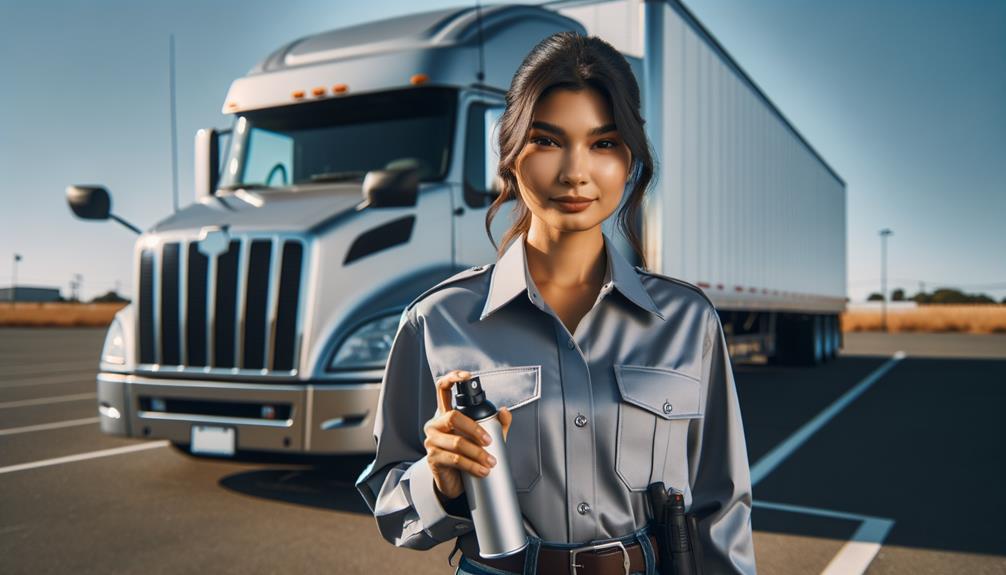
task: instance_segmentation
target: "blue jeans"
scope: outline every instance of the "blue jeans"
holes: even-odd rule
[[[536,573],[535,565],[525,565],[525,570],[523,574],[498,569],[476,562],[479,559],[470,560],[462,554],[455,575],[532,575]],[[642,546],[643,554],[646,561],[646,571],[632,571],[630,575],[657,575],[652,547],[648,537],[649,531],[647,526],[627,536],[616,538],[625,544],[638,543]],[[532,554],[537,557],[538,548],[543,546],[552,549],[570,549],[582,546],[578,544],[558,544],[544,543],[536,537],[529,534],[528,537],[530,541],[524,555]],[[614,539],[598,542],[614,541]]]

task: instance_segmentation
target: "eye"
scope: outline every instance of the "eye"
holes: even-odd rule
[[[605,149],[609,149],[617,147],[619,145],[617,141],[611,140],[605,139],[607,140],[601,140],[598,144],[608,143],[612,145],[608,146],[602,147]]]
[[[541,145],[548,145],[553,142],[551,139],[543,136],[536,136],[531,138],[528,142]]]

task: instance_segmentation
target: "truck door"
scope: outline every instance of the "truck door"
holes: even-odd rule
[[[488,209],[500,191],[496,174],[499,161],[497,140],[498,136],[497,125],[504,108],[503,101],[496,102],[483,99],[469,100],[465,120],[465,134],[462,183],[455,197],[455,219],[454,234],[456,264],[460,267],[489,264],[496,262],[496,253],[486,233],[485,220]],[[493,238],[498,244],[509,225],[509,211],[515,203],[509,201],[498,211],[492,225]]]

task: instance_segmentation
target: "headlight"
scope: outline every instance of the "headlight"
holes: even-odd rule
[[[335,352],[329,364],[329,369],[350,368],[383,368],[386,362],[399,325],[400,314],[393,314],[376,319],[362,325],[346,338]]]
[[[125,345],[122,327],[118,320],[113,320],[106,334],[101,357],[103,362],[111,364],[121,365],[125,365]]]

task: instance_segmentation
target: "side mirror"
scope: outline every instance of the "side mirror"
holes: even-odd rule
[[[230,134],[231,130],[218,130],[210,128],[198,130],[195,137],[194,181],[194,198],[197,203],[201,198],[213,196],[219,184],[220,138]]]
[[[66,190],[67,201],[74,214],[80,219],[99,220],[113,219],[138,234],[143,234],[139,228],[111,213],[111,200],[108,191],[103,186],[68,186]]]
[[[67,201],[74,214],[80,219],[103,220],[110,219],[111,200],[106,188],[99,186],[69,186],[66,190]]]
[[[409,168],[386,170],[373,170],[367,173],[364,179],[362,192],[364,200],[356,209],[360,210],[367,208],[402,207],[414,206],[417,204],[419,179],[418,170],[414,166]]]

